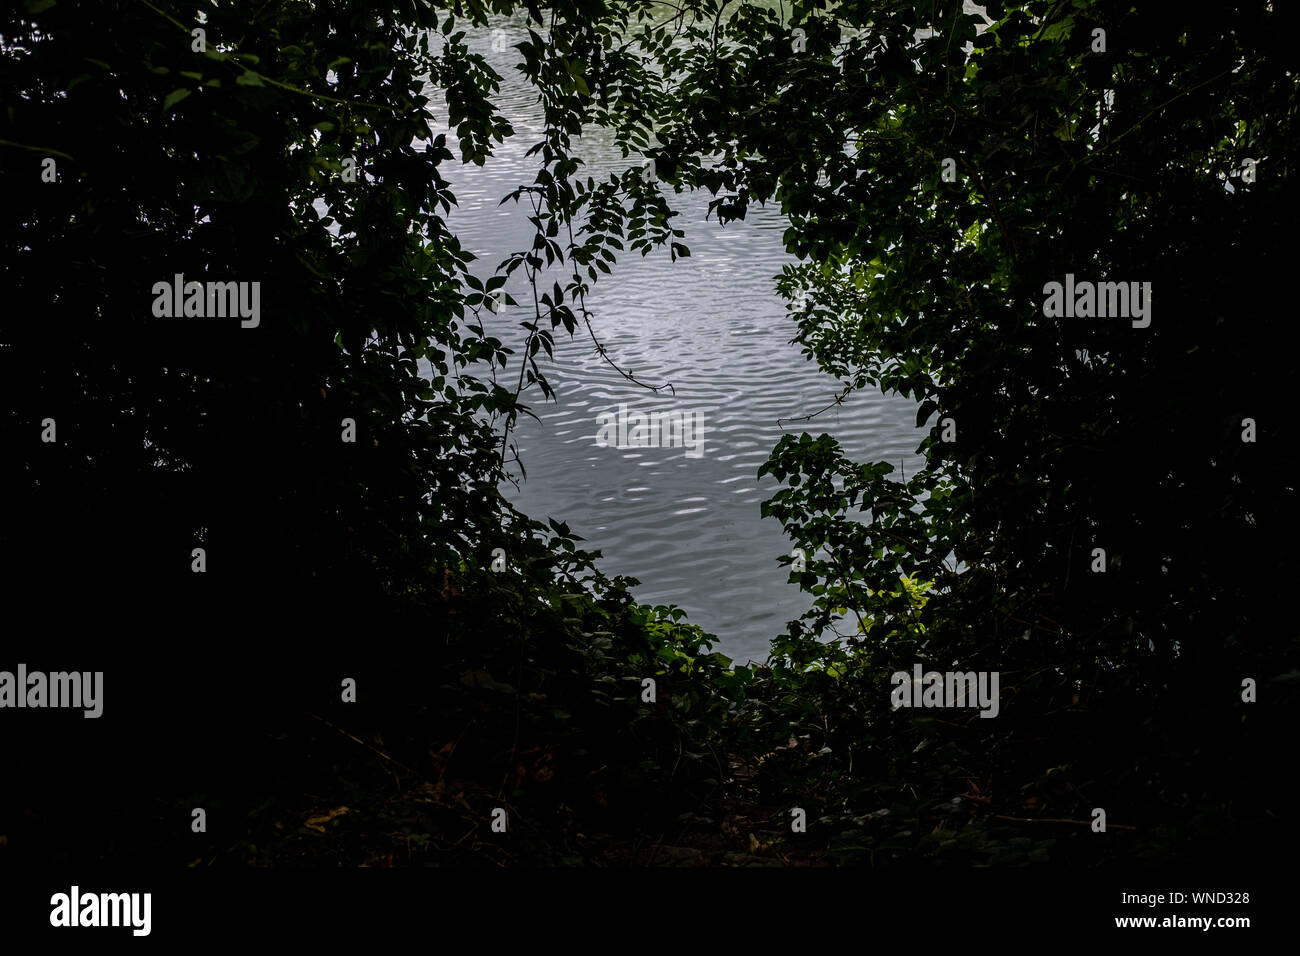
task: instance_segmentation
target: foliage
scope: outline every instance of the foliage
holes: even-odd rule
[[[1169,846],[1171,830],[1217,829],[1218,848],[1229,853],[1235,827],[1263,826],[1283,795],[1270,772],[1296,654],[1273,600],[1295,573],[1290,523],[1295,491],[1283,459],[1293,440],[1282,377],[1257,374],[1259,357],[1293,336],[1268,289],[1285,270],[1296,77],[1287,67],[1280,13],[1259,4],[1169,9],[1077,1],[988,5],[989,24],[956,4],[794,2],[789,7],[688,4],[716,16],[685,27],[686,45],[657,91],[669,105],[656,116],[656,135],[679,184],[711,189],[719,222],[742,217],[748,203],[776,200],[791,220],[786,246],[802,259],[782,276],[804,353],[845,382],[842,396],[876,385],[919,401],[918,426],[935,417],[956,423],[956,441],[942,442],[938,420],[921,446],[925,470],[899,481],[888,463],[853,464],[828,436],[785,436],[761,471],[787,484],[765,506],[810,558],[792,578],[812,595],[813,608],[775,646],[771,715],[813,735],[801,777],[831,815],[859,827],[873,801],[907,826],[872,841],[877,851],[933,853],[951,844],[953,798],[987,816],[1088,821],[1098,805],[1166,853],[1209,851]],[[888,675],[920,661],[940,669],[1001,670],[1003,707],[997,720],[931,718],[926,711],[888,712]],[[1122,321],[1044,318],[1044,285],[1069,273],[1083,280],[1151,281],[1155,306],[1149,329]],[[1088,858],[1127,852],[1092,840],[1088,826],[1056,827]],[[849,611],[857,632],[845,642],[819,643],[823,632]],[[1269,703],[1242,704],[1245,677],[1269,686]],[[918,578],[933,583],[923,607],[898,583]],[[1105,548],[1106,573],[1093,573],[1094,548]],[[1261,428],[1255,443],[1242,441],[1247,417]],[[1271,174],[1246,177],[1247,157]]]
[[[121,730],[139,740],[145,771],[134,791],[99,785],[111,813],[176,849],[175,818],[150,818],[140,793],[162,794],[172,815],[202,798],[222,813],[205,852],[267,863],[297,857],[318,827],[341,832],[339,858],[354,859],[382,832],[411,859],[500,861],[494,843],[456,839],[504,801],[518,822],[518,856],[564,862],[599,857],[594,832],[658,832],[751,764],[771,806],[810,807],[811,841],[845,861],[1014,863],[1191,854],[1257,839],[1282,811],[1273,765],[1293,695],[1294,645],[1275,600],[1294,575],[1286,377],[1258,367],[1291,340],[1269,294],[1287,265],[1295,88],[1282,12],[1258,3],[1154,8],[1081,0],[988,4],[989,28],[959,3],[592,0],[270,4],[29,3],[0,14],[4,60],[2,427],[10,581],[80,668],[102,660],[122,689]],[[765,506],[809,558],[792,576],[812,605],[775,643],[770,667],[735,670],[676,609],[639,607],[567,530],[519,515],[497,490],[520,463],[509,439],[530,388],[551,396],[543,368],[558,329],[599,339],[585,297],[622,253],[689,255],[669,193],[703,188],[719,225],[743,217],[751,202],[780,202],[796,263],[780,278],[805,355],[844,382],[838,402],[875,386],[919,401],[918,423],[953,421],[957,440],[924,439],[925,469],[896,480],[891,464],[850,462],[828,436],[787,435],[761,470],[785,484]],[[488,275],[445,223],[455,200],[440,166],[482,162],[513,131],[494,103],[500,79],[465,36],[506,16],[546,117],[535,179],[508,197],[526,205],[535,234]],[[914,664],[1002,673],[1000,717],[889,709],[890,675]],[[150,288],[174,275],[262,282],[261,325],[152,318]],[[1045,318],[1042,285],[1064,277],[1152,282],[1153,324]],[[71,764],[88,780],[112,779],[112,755],[87,744],[71,755],[38,734],[14,743],[39,783],[6,801],[69,801]],[[519,268],[534,292],[521,355],[492,335],[489,304]],[[574,138],[593,126],[609,128],[630,162],[620,175],[584,177]],[[309,795],[375,806],[315,813],[292,839],[281,831]],[[375,696],[359,711],[337,702],[342,675]],[[1103,844],[1081,823],[1100,805],[1118,827]],[[459,158],[432,126],[438,110],[457,131]],[[1240,702],[1242,678],[1259,680],[1259,704]],[[646,676],[661,684],[654,708],[639,699]],[[546,289],[542,271],[558,264],[571,275]],[[207,550],[208,571],[191,573],[191,548]],[[399,796],[377,801],[394,774]],[[134,624],[139,640],[107,639]]]
[[[461,161],[479,164],[512,131],[492,100],[501,78],[467,45],[465,27],[512,10],[513,4],[307,3],[178,6],[142,1],[98,4],[29,3],[2,14],[6,98],[0,147],[6,202],[3,220],[5,489],[11,514],[0,532],[14,591],[26,595],[79,668],[103,665],[116,697],[114,731],[140,742],[137,785],[95,791],[138,835],[135,851],[165,855],[186,842],[180,828],[143,810],[161,793],[176,817],[198,803],[213,809],[209,854],[240,850],[261,863],[306,793],[358,801],[395,769],[405,788],[430,782],[429,742],[460,741],[438,766],[492,806],[506,803],[538,840],[518,852],[546,857],[562,842],[562,826],[539,808],[590,803],[605,790],[630,821],[674,815],[722,777],[708,743],[730,706],[712,682],[735,682],[702,633],[668,610],[634,606],[624,580],[608,581],[562,526],[548,528],[516,512],[502,496],[508,436],[527,386],[547,387],[537,361],[555,326],[574,330],[573,288],[544,291],[522,356],[491,334],[485,303],[521,264],[535,283],[545,258],[608,268],[607,259],[562,242],[555,210],[538,207],[538,243],[486,275],[445,224],[455,198],[439,169],[456,159],[432,124],[439,109],[458,133]],[[641,249],[663,233],[645,201],[628,229],[614,188],[571,182],[566,149],[576,100],[590,95],[572,52],[533,34],[521,51],[549,107],[539,180],[520,194],[562,206],[580,193],[608,204],[606,229]],[[153,285],[178,273],[189,279],[261,282],[261,320],[251,329],[230,321],[152,317]],[[15,744],[29,759],[33,787],[10,795],[15,815],[71,800],[70,760],[39,732]],[[78,770],[88,780],[113,780],[111,750],[85,747]],[[520,753],[552,753],[546,788]],[[552,12],[573,23],[602,5],[573,2]],[[642,678],[661,682],[658,710],[640,702]],[[343,677],[359,684],[356,710],[337,701]],[[27,851],[48,854],[61,837],[47,828]],[[192,548],[206,551],[206,572],[191,571]],[[356,812],[331,816],[332,828],[367,818]],[[44,159],[54,158],[58,180],[43,183]],[[141,640],[105,639],[134,625]],[[40,441],[47,419],[58,428],[55,442]],[[340,440],[351,419],[357,441]]]

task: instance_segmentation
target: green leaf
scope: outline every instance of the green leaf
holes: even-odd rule
[[[170,93],[164,100],[162,106],[163,110],[166,110],[187,97],[191,94],[192,90],[185,88],[178,88]]]
[[[916,418],[916,426],[921,428],[938,407],[938,404],[932,400],[927,400],[921,404],[918,410]]]

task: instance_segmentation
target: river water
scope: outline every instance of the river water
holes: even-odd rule
[[[676,392],[650,392],[625,380],[601,360],[582,326],[572,340],[558,328],[554,360],[545,371],[558,399],[548,402],[535,387],[524,395],[540,422],[524,417],[514,434],[528,478],[505,493],[522,511],[536,518],[566,521],[587,550],[601,550],[605,573],[630,575],[642,581],[632,592],[643,603],[679,605],[692,621],[717,637],[715,648],[740,662],[765,660],[771,640],[811,603],[776,560],[792,548],[777,520],[760,518],[760,503],[781,487],[773,478],[757,479],[757,470],[785,431],[832,434],[853,460],[889,460],[911,474],[921,463],[915,452],[925,433],[915,427],[915,402],[867,391],[809,422],[778,424],[778,419],[802,417],[826,405],[840,389],[836,379],[819,371],[790,341],[796,328],[773,284],[783,265],[792,261],[780,239],[788,223],[775,207],[750,209],[746,220],[721,226],[704,218],[710,195],[669,195],[692,255],[672,263],[667,249],[649,255],[625,253],[586,299],[595,331],[613,360],[645,383],[671,382]],[[511,252],[528,248],[533,234],[527,202],[499,204],[506,193],[533,180],[541,158],[524,154],[540,137],[543,113],[514,65],[521,57],[508,47],[525,36],[520,18],[470,33],[468,40],[505,79],[497,104],[518,131],[484,165],[443,168],[459,203],[447,219],[465,248],[479,257],[475,271],[482,278]],[[600,413],[617,413],[619,404],[644,413],[681,411],[703,416],[702,454],[683,447],[601,447],[597,441]],[[576,150],[595,179],[637,164],[593,131]],[[514,348],[521,346],[526,335],[517,324],[529,317],[520,306],[490,317],[489,332]],[[520,268],[505,289],[531,312],[531,295]],[[451,151],[459,156],[454,130],[445,129]],[[505,37],[507,51],[493,52],[493,39]],[[434,98],[435,120],[446,121]],[[519,372],[512,360],[509,381]]]

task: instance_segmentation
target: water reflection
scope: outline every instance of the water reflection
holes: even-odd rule
[[[809,605],[776,559],[792,546],[774,519],[760,519],[759,504],[780,486],[755,474],[783,432],[776,420],[801,416],[826,405],[839,389],[837,381],[817,371],[789,341],[795,329],[773,287],[773,279],[789,259],[780,240],[787,223],[773,206],[751,210],[746,220],[721,226],[704,220],[709,195],[673,197],[692,256],[671,263],[667,249],[648,256],[623,254],[610,276],[602,276],[587,300],[597,334],[616,363],[646,383],[672,382],[674,392],[653,393],[628,382],[602,361],[583,330],[571,341],[559,330],[549,379],[558,397],[550,404],[535,390],[526,397],[541,423],[524,418],[515,436],[529,476],[519,491],[507,490],[515,504],[534,517],[567,521],[589,548],[603,550],[606,573],[632,575],[643,582],[634,592],[642,602],[676,604],[719,639],[716,649],[740,660],[765,658],[770,640]],[[464,245],[488,268],[532,242],[527,203],[499,205],[503,195],[534,178],[539,158],[524,155],[541,134],[541,110],[513,67],[518,51],[492,52],[490,29],[469,39],[505,79],[500,107],[521,134],[506,142],[485,166],[443,170],[460,202],[448,219]],[[912,401],[861,392],[847,404],[790,430],[831,433],[854,459],[904,462],[909,474],[918,464],[914,451],[921,438]],[[597,447],[598,416],[621,405],[645,413],[675,411],[703,413],[704,454],[691,459],[682,447]],[[577,150],[594,178],[634,165],[597,132],[585,138]],[[507,308],[491,319],[490,332],[514,348],[524,342],[520,311]],[[521,302],[530,301],[521,268],[510,279],[506,290]],[[457,152],[454,131],[448,131],[449,148]]]

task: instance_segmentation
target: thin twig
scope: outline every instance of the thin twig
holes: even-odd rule
[[[312,712],[308,712],[308,715],[317,720],[351,740],[365,747],[384,759],[408,772],[413,773],[410,768],[379,750],[372,745],[333,724],[329,721]]]
[[[809,421],[835,406],[843,404],[844,400],[853,390],[853,386],[846,386],[842,392],[833,399],[830,403],[814,412],[804,416],[787,418],[778,418],[776,421],[778,427],[783,427],[784,423]]]
[[[1090,825],[1094,822],[1087,820],[1078,820],[1059,818],[1021,818],[1003,815],[993,815],[995,819],[1027,823],[1054,823]],[[1108,823],[1105,827],[1110,828],[1135,831],[1139,828],[1134,826]]]

